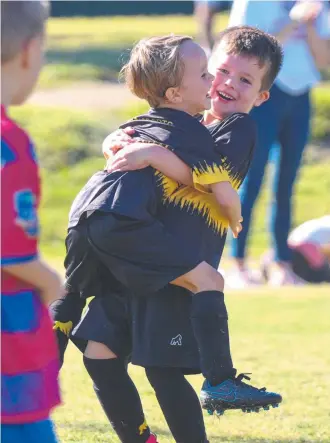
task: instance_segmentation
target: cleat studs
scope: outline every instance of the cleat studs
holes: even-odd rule
[[[242,412],[244,413],[247,412],[246,408],[242,408]]]
[[[260,408],[258,407],[257,406],[254,410],[254,412],[259,413]]]
[[[252,411],[252,410],[248,408],[246,411],[247,413],[251,413]]]
[[[263,406],[264,411],[265,410],[269,410],[271,408],[268,406]]]
[[[278,408],[279,406],[279,404],[273,404],[272,407],[274,408]]]
[[[216,409],[216,414],[217,416],[221,416],[224,415],[224,410],[220,409],[218,409],[217,411]]]
[[[212,416],[214,411],[210,409],[207,410],[208,415]]]

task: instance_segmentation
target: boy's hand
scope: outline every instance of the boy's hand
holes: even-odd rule
[[[135,132],[134,128],[128,127],[124,129],[119,129],[112,133],[107,136],[104,141],[102,145],[102,150],[104,155],[107,160],[117,153],[120,149],[124,148],[127,144],[132,143],[137,141],[132,136]]]
[[[108,160],[107,167],[107,172],[122,171],[129,171],[142,169],[150,166],[150,155],[155,145],[150,143],[136,142],[125,146],[120,149],[112,158]]]
[[[291,20],[295,21],[302,24],[312,24],[320,13],[322,9],[322,2],[318,1],[311,1],[301,0],[296,2],[295,6],[290,10],[290,16]]]
[[[241,232],[243,228],[242,225],[243,217],[239,217],[241,218],[236,222],[234,223],[230,223],[230,227],[232,231],[233,235],[234,238],[238,238],[239,233]]]

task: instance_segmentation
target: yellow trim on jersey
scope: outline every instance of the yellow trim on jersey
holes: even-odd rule
[[[164,202],[178,206],[183,210],[190,211],[197,211],[201,216],[205,218],[207,224],[213,228],[218,233],[222,235],[228,230],[228,221],[221,212],[218,204],[213,194],[209,193],[201,192],[196,189],[181,185],[158,171],[156,171],[156,175],[163,189],[164,195]]]
[[[227,165],[225,159],[223,162],[223,166],[220,166],[214,163],[212,166],[208,165],[193,168],[193,179],[195,187],[202,192],[205,192],[206,190],[205,186],[208,185],[220,182],[224,182],[227,181],[231,183],[232,187],[237,191],[242,181],[238,173],[234,174],[232,173],[228,164]]]

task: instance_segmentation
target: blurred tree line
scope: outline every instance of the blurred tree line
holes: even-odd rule
[[[97,0],[77,1],[63,0],[61,1],[51,1],[52,9],[52,16],[56,17],[77,16],[85,16],[130,15],[144,15],[153,14],[157,15],[170,14],[193,14],[193,1],[163,1],[159,0],[153,1],[142,1],[138,0],[128,1],[101,1]]]

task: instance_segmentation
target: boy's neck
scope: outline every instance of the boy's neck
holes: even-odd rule
[[[211,112],[211,111],[207,110],[209,111],[205,111],[203,115],[203,122],[206,126],[207,125],[211,124],[217,121],[221,121],[224,117],[220,118],[219,117],[215,117]]]

